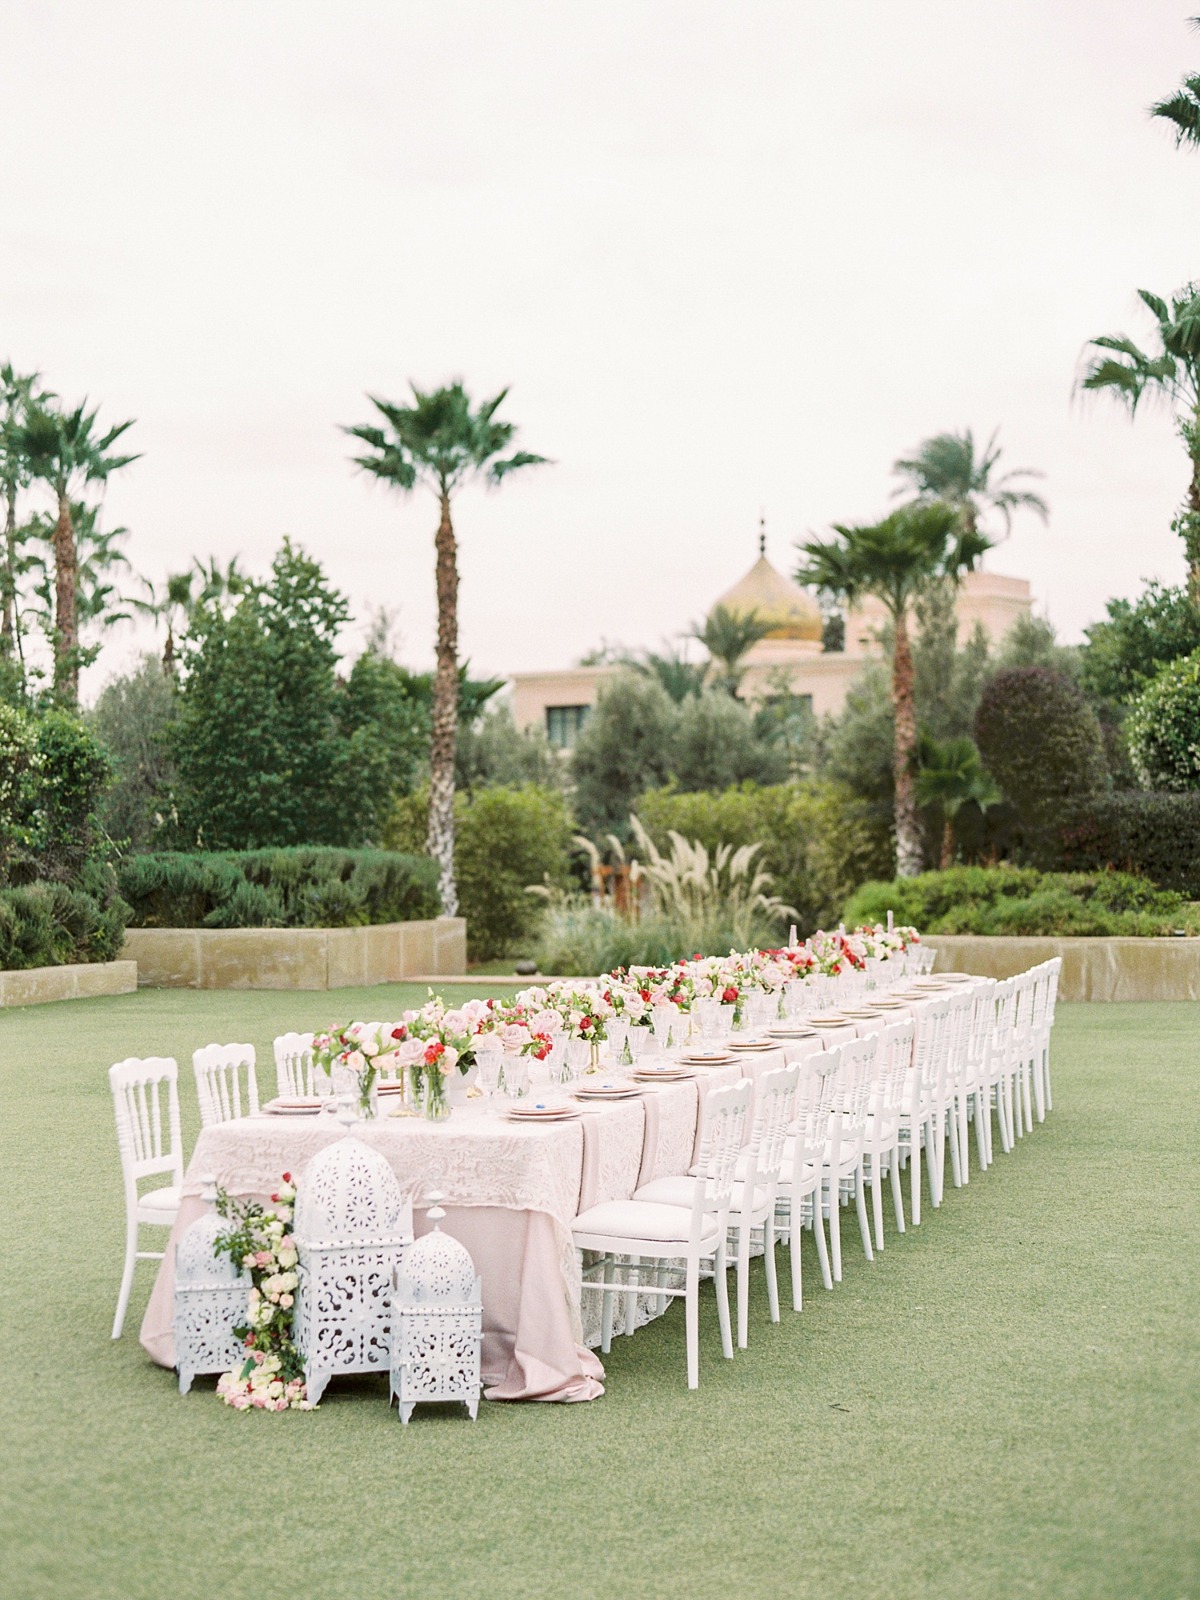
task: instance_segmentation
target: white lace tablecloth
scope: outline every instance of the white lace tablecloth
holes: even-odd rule
[[[580,1267],[569,1229],[578,1212],[604,1200],[626,1198],[651,1178],[685,1172],[694,1159],[707,1093],[744,1075],[753,1082],[793,1053],[792,1047],[745,1054],[732,1064],[702,1068],[692,1080],[648,1086],[638,1099],[583,1107],[579,1119],[552,1125],[517,1124],[481,1101],[457,1108],[445,1123],[388,1115],[354,1128],[355,1134],[383,1154],[418,1207],[432,1188],[445,1194],[446,1228],[470,1249],[484,1285],[484,1376],[491,1399],[585,1400],[602,1394],[603,1367],[586,1345],[580,1313]],[[184,1178],[184,1200],[142,1324],[141,1343],[159,1364],[174,1364],[172,1325],[175,1240],[203,1210],[199,1195],[209,1174],[232,1195],[268,1196],[286,1171],[302,1184],[307,1165],[319,1150],[343,1135],[337,1121],[326,1113],[317,1117],[249,1116],[202,1131]]]

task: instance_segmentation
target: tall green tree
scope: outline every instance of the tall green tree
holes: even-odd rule
[[[31,406],[15,432],[30,478],[46,483],[56,499],[57,514],[52,536],[54,563],[54,684],[57,697],[70,706],[77,704],[79,671],[78,558],[73,502],[88,486],[105,485],[112,475],[139,458],[135,455],[114,454],[113,447],[133,424],[132,418],[102,433],[96,427],[97,410],[88,411],[86,400],[73,411],[62,411],[46,400]]]
[[[1173,94],[1155,103],[1150,110],[1150,115],[1170,122],[1174,127],[1177,146],[1200,147],[1200,74],[1192,74],[1185,77],[1180,86]],[[1200,28],[1200,17],[1193,17],[1188,20],[1194,28]]]
[[[175,674],[177,636],[198,607],[238,597],[246,589],[247,580],[235,556],[223,567],[215,556],[206,563],[196,557],[191,567],[177,573],[168,573],[159,584],[143,579],[144,595],[133,603],[136,609],[166,626],[166,636],[162,658],[162,671],[171,678]]]
[[[942,819],[942,835],[939,866],[944,870],[953,865],[955,852],[955,820],[964,806],[973,803],[983,812],[1002,802],[1004,794],[985,770],[977,748],[971,738],[964,736],[939,742],[926,735],[920,740],[920,766],[916,774],[915,791],[919,806],[937,809]]]
[[[438,626],[430,765],[430,795],[427,848],[439,865],[439,888],[446,915],[457,914],[458,900],[454,866],[455,811],[454,806],[458,692],[458,564],[451,506],[457,491],[474,479],[495,486],[522,468],[546,463],[546,458],[524,451],[510,451],[518,430],[515,424],[497,419],[508,389],[475,407],[460,381],[426,393],[411,384],[413,402],[401,405],[369,396],[384,422],[352,426],[342,430],[367,446],[367,453],[354,457],[355,464],[382,482],[406,494],[422,484],[437,496],[440,515],[435,541]]]
[[[708,651],[714,667],[710,682],[732,695],[736,695],[745,671],[744,658],[751,647],[765,636],[771,626],[753,611],[746,613],[736,612],[718,603],[700,626],[693,627],[691,633]]]
[[[9,362],[0,367],[0,484],[4,499],[4,543],[0,558],[0,658],[15,659],[22,693],[25,687],[25,675],[19,580],[21,576],[21,534],[17,515],[18,497],[31,481],[22,432],[30,407],[45,404],[55,397],[39,388],[39,374],[18,374]]]
[[[1100,352],[1087,363],[1078,386],[1085,391],[1107,392],[1134,416],[1144,398],[1163,400],[1174,410],[1177,430],[1189,458],[1190,478],[1186,498],[1172,526],[1183,540],[1188,568],[1188,587],[1192,603],[1200,607],[1200,283],[1192,282],[1177,291],[1169,303],[1149,290],[1139,289],[1137,294],[1155,319],[1158,350],[1146,351],[1123,333],[1091,339],[1090,348]]]
[[[795,578],[851,605],[865,595],[877,597],[887,611],[892,631],[891,685],[894,716],[893,756],[894,812],[898,875],[917,875],[923,868],[923,840],[914,787],[917,741],[914,670],[909,630],[909,612],[919,596],[937,581],[958,580],[978,562],[991,543],[982,532],[968,528],[958,508],[940,500],[906,504],[875,525],[834,525],[835,540],[807,542],[800,547],[803,557]]]
[[[286,540],[265,583],[250,584],[229,612],[213,601],[195,610],[182,644],[179,713],[167,740],[178,769],[181,842],[213,849],[241,849],[276,845],[361,843],[354,793],[383,786],[382,741],[364,741],[356,768],[338,719],[336,637],[350,614],[344,597],[329,585],[319,565]],[[365,759],[379,752],[380,766],[370,766]]]
[[[999,429],[994,431],[986,446],[977,451],[972,431],[968,428],[961,433],[946,432],[924,440],[912,457],[897,459],[892,470],[906,480],[898,494],[915,490],[920,500],[941,500],[959,509],[968,533],[976,534],[989,513],[996,512],[1003,519],[1005,536],[1010,532],[1013,513],[1023,508],[1032,511],[1045,523],[1049,513],[1046,501],[1034,491],[1018,485],[1017,480],[1043,476],[1033,469],[1014,469],[1001,473],[996,472],[1002,452],[997,443]]]

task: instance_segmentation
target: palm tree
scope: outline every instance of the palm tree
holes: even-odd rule
[[[714,683],[735,696],[744,673],[743,659],[750,648],[770,631],[770,624],[760,619],[755,611],[744,613],[733,611],[721,604],[717,604],[701,625],[692,628],[690,635],[704,645],[713,661],[723,669],[714,676]]]
[[[1032,469],[1014,469],[992,478],[1002,452],[997,443],[998,428],[978,456],[972,430],[966,429],[961,433],[943,433],[922,441],[914,456],[897,460],[892,470],[909,481],[895,492],[901,494],[914,487],[920,500],[941,500],[959,509],[968,532],[975,534],[990,510],[1003,517],[1005,536],[1010,532],[1013,513],[1019,509],[1030,509],[1045,522],[1048,517],[1048,505],[1035,491],[1014,486],[1017,479],[1043,476]]]
[[[428,393],[411,384],[413,403],[400,405],[369,397],[387,425],[367,424],[342,429],[368,447],[368,453],[353,458],[357,465],[383,482],[407,494],[422,483],[437,495],[441,515],[435,539],[438,626],[430,759],[430,797],[427,849],[439,865],[439,884],[445,915],[457,915],[458,900],[454,868],[454,807],[458,680],[457,549],[451,514],[453,494],[474,478],[496,486],[518,469],[543,463],[548,459],[521,450],[505,456],[516,435],[517,425],[495,418],[509,390],[474,407],[460,380]]]
[[[89,666],[99,652],[99,643],[84,645],[84,636],[94,623],[101,632],[130,619],[142,606],[118,587],[121,576],[132,575],[133,569],[120,544],[129,536],[126,528],[101,529],[97,508],[75,500],[70,507],[75,539],[77,648],[78,666]],[[54,575],[51,563],[36,554],[26,564],[35,575],[32,589],[41,606],[35,613],[51,641],[56,635],[56,599]],[[37,512],[21,531],[37,546],[53,549],[56,518]]]
[[[1002,791],[984,768],[978,750],[970,736],[954,737],[941,743],[924,734],[920,741],[920,766],[915,777],[915,794],[919,806],[940,808],[943,824],[939,866],[944,870],[953,864],[955,844],[955,820],[963,805],[973,802],[984,812],[1003,800]]]
[[[45,403],[55,397],[38,389],[39,373],[19,375],[9,362],[0,366],[0,474],[5,502],[4,542],[0,572],[0,657],[18,656],[20,680],[24,682],[24,658],[19,601],[19,532],[17,522],[17,496],[29,483],[28,463],[22,447],[19,431],[31,405]]]
[[[1134,416],[1143,398],[1164,399],[1175,411],[1177,428],[1190,461],[1191,473],[1186,500],[1172,526],[1183,539],[1189,572],[1188,587],[1193,604],[1200,606],[1200,283],[1193,281],[1177,292],[1169,303],[1150,291],[1142,289],[1137,294],[1155,318],[1159,349],[1155,354],[1146,352],[1125,335],[1101,336],[1090,341],[1091,347],[1101,352],[1086,366],[1079,385],[1085,391],[1107,391]]]
[[[637,671],[658,681],[676,704],[681,704],[690,696],[700,694],[707,669],[706,664],[689,662],[678,648],[668,649],[666,653],[646,652],[639,658],[633,659],[631,663]]]
[[[893,774],[895,791],[894,810],[898,873],[903,876],[917,875],[923,866],[922,839],[913,781],[917,742],[913,661],[908,631],[908,609],[920,593],[937,580],[959,580],[964,572],[972,569],[991,544],[984,533],[967,527],[958,509],[941,500],[912,502],[897,509],[876,525],[859,526],[834,525],[835,540],[809,542],[800,547],[806,557],[794,575],[799,583],[812,585],[833,598],[853,604],[865,594],[881,600],[891,620],[893,633],[892,694],[894,713]]]
[[[1174,94],[1155,103],[1150,110],[1151,116],[1165,119],[1174,125],[1177,147],[1186,144],[1200,148],[1200,75],[1189,75]],[[1192,27],[1200,28],[1200,17],[1189,18]]]
[[[231,558],[223,570],[215,555],[206,564],[196,557],[191,568],[178,573],[168,573],[159,586],[143,579],[146,597],[132,602],[135,608],[166,626],[166,638],[162,659],[163,673],[170,678],[175,676],[176,630],[187,624],[198,608],[243,593],[248,584],[236,557]]]
[[[87,412],[85,399],[73,412],[63,412],[43,402],[32,406],[16,432],[31,478],[47,483],[58,504],[52,540],[54,555],[54,682],[56,694],[71,706],[77,703],[79,668],[78,599],[78,562],[72,498],[90,484],[105,484],[111,475],[140,457],[112,455],[112,445],[133,425],[132,418],[100,435],[95,431],[96,411]]]

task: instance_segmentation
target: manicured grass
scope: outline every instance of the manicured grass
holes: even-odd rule
[[[884,1256],[868,1266],[848,1225],[845,1282],[826,1295],[810,1252],[806,1311],[771,1327],[756,1279],[749,1351],[721,1360],[711,1292],[703,1308],[701,1390],[685,1389],[680,1307],[612,1351],[607,1397],[588,1406],[484,1406],[474,1427],[458,1412],[422,1411],[402,1430],[376,1379],[335,1382],[316,1414],[238,1415],[220,1405],[203,1379],[187,1398],[141,1354],[135,1334],[155,1268],[141,1266],[125,1338],[108,1340],[120,1264],[122,1207],[106,1067],[123,1054],[175,1053],[183,1067],[188,1149],[197,1123],[188,1054],[209,1039],[251,1039],[267,1059],[273,1033],[355,1015],[388,1016],[412,991],[376,989],[330,995],[145,993],[0,1015],[4,1216],[0,1489],[0,1594],[92,1600],[219,1600],[224,1596],[419,1597],[775,1597],[1054,1596],[1058,1600],[1176,1600],[1199,1593],[1200,1189],[1198,1185],[1200,1008],[1184,1005],[1060,1006],[1054,1053],[1056,1109],[1042,1128],[903,1238],[890,1231]]]

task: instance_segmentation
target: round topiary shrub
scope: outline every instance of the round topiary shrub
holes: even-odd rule
[[[1109,784],[1102,729],[1095,714],[1076,685],[1064,675],[1044,666],[1001,669],[986,683],[976,716],[975,739],[987,769],[1000,785],[1018,815],[1030,854],[1043,859],[1051,852],[1052,830],[1066,804],[1103,793]]]
[[[1179,792],[1200,788],[1200,650],[1166,665],[1134,701],[1125,725],[1129,750],[1136,775],[1144,788]]]

